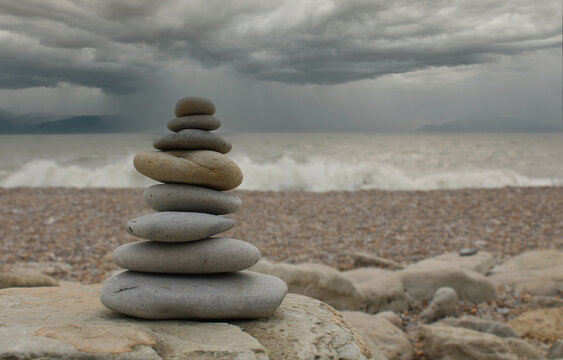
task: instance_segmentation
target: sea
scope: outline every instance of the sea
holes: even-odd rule
[[[563,133],[453,134],[399,133],[238,133],[221,135],[233,144],[233,150],[228,154],[242,169],[245,179],[239,188],[249,190],[326,192],[325,191],[352,191],[366,189],[397,190],[421,190],[479,188],[496,188],[508,186],[563,186]],[[77,135],[0,135],[0,187],[83,187],[140,188],[155,183],[136,172],[131,164],[135,153],[152,149],[152,142],[163,134],[83,134]]]

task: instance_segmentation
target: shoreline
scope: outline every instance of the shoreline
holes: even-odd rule
[[[469,189],[414,191],[369,190],[316,192],[235,190],[231,192],[241,198],[243,206],[237,213],[228,215],[237,221],[235,227],[222,235],[247,241],[260,248],[263,257],[275,262],[284,261],[294,263],[311,262],[322,263],[341,270],[349,269],[354,265],[349,255],[353,252],[368,252],[405,264],[465,247],[474,247],[491,253],[499,263],[514,255],[530,250],[563,248],[563,205],[563,187],[509,187],[490,189]],[[119,245],[138,240],[125,232],[125,224],[129,219],[153,212],[142,200],[143,189],[85,188],[20,188],[0,188],[0,233],[3,251],[0,255],[0,265],[5,266],[28,262],[69,264],[52,274],[58,279],[93,283],[103,281],[110,272],[118,269],[111,261],[110,253]]]

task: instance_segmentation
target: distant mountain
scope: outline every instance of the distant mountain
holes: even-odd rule
[[[439,133],[462,132],[474,132],[478,133],[495,132],[563,132],[563,127],[539,122],[534,122],[527,120],[507,118],[494,118],[490,119],[483,119],[459,120],[437,125],[425,125],[415,130],[416,132]]]
[[[38,113],[18,114],[8,111],[0,109],[0,133],[9,134],[31,134],[48,133],[52,134],[57,133],[103,133],[126,132],[128,127],[126,119],[119,115],[86,115],[80,116],[58,115]]]

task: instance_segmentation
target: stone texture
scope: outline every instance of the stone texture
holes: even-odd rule
[[[236,188],[242,181],[243,177],[242,172],[238,166],[230,159],[226,156],[215,151],[203,150],[187,150],[185,151],[151,151],[138,153],[134,158],[134,166],[140,173],[155,180],[167,183],[184,183],[203,186],[219,190],[230,190]]]
[[[436,360],[517,360],[516,356],[511,350],[504,340],[493,335],[462,328],[451,327],[440,325],[426,325],[421,327],[419,332],[420,340],[423,345],[423,350],[426,358]]]
[[[456,268],[467,269],[483,274],[486,274],[494,267],[495,263],[493,256],[487,252],[482,251],[470,256],[462,256],[455,252],[447,253],[434,257],[423,260],[408,266],[406,270],[420,270],[422,269],[427,270],[452,269]]]
[[[352,258],[355,267],[384,267],[394,269],[403,269],[404,267],[403,265],[396,262],[392,260],[383,258],[370,253],[360,252],[356,252],[348,255]]]
[[[473,271],[465,269],[457,269],[410,269],[397,272],[402,282],[404,289],[413,305],[419,304],[422,300],[430,300],[440,287],[449,287],[455,290],[461,300],[465,300],[473,302],[489,301],[495,299],[496,295],[495,287],[491,281],[483,275]]]
[[[549,348],[547,358],[550,359],[563,359],[563,340],[559,340],[559,341],[555,343]]]
[[[97,359],[120,360],[139,359],[144,360],[181,359],[200,360],[209,359],[238,360],[278,360],[341,359],[358,360],[365,359],[384,360],[384,357],[371,356],[362,338],[342,320],[341,315],[328,306],[313,299],[297,295],[288,295],[272,318],[252,321],[239,321],[230,323],[181,321],[147,321],[119,315],[104,308],[99,300],[100,285],[83,286],[78,285],[71,287],[31,288],[6,289],[0,292],[0,358],[17,360],[50,359],[70,359],[85,360]]]
[[[233,227],[235,223],[233,219],[219,216],[202,213],[182,212],[160,212],[146,215],[130,220],[127,224],[127,232],[137,237],[156,241],[169,242],[184,242],[204,239],[228,230]]]
[[[510,349],[512,353],[514,353],[518,358],[533,359],[543,359],[544,357],[543,353],[539,349],[533,345],[521,339],[513,338],[507,338],[503,339]]]
[[[257,318],[271,316],[280,304],[287,292],[287,287],[284,282],[275,277],[247,271],[232,273],[197,275],[182,275],[142,273],[127,271],[119,274],[104,284],[100,296],[102,303],[108,308],[120,313],[146,319],[216,319]]]
[[[251,270],[266,274],[277,276],[287,283],[289,292],[309,296],[322,301],[340,310],[358,310],[362,308],[364,304],[365,298],[362,292],[350,281],[343,276],[338,271],[327,266],[316,264],[301,264],[297,265],[282,263],[274,264],[264,260],[260,260]]]
[[[221,121],[214,116],[206,115],[194,115],[190,116],[177,117],[171,120],[166,124],[169,130],[176,132],[186,129],[198,129],[208,131],[212,131],[218,129],[221,125]]]
[[[552,296],[556,295],[563,292],[563,251],[551,250],[539,250],[535,251],[526,252],[512,258],[501,265],[493,268],[489,277],[494,283],[506,285],[513,287],[518,292]]]
[[[59,286],[58,282],[53,278],[49,276],[38,273],[33,273],[19,274],[4,272],[0,272],[0,289],[14,287],[32,287],[55,286]]]
[[[411,360],[414,356],[414,350],[412,345],[409,340],[408,336],[397,326],[386,319],[387,315],[380,316],[382,313],[374,315],[367,314],[363,312],[358,312],[344,311],[342,314],[347,321],[365,337],[373,342],[376,346],[386,356],[388,360]]]
[[[178,133],[169,134],[154,141],[153,147],[159,150],[165,151],[172,150],[210,150],[219,152],[223,154],[227,153],[232,149],[232,145],[225,140],[220,136],[211,132],[197,129],[187,129],[179,131]]]
[[[175,107],[175,113],[176,117],[188,116],[191,115],[213,115],[216,110],[215,106],[213,102],[207,99],[198,97],[185,97],[178,101]]]
[[[427,308],[420,314],[421,318],[428,321],[433,321],[439,318],[451,315],[455,313],[455,310],[458,303],[458,298],[457,294],[454,289],[447,287],[442,287],[437,290],[431,302]]]
[[[518,334],[522,337],[534,338],[542,341],[551,340],[551,341],[563,339],[563,308],[555,308],[551,309],[542,309],[530,311],[522,314],[508,323],[509,326]]]
[[[197,212],[220,215],[225,214],[234,213],[241,207],[242,203],[240,199],[234,195],[202,187],[185,184],[161,184],[148,187],[144,193],[144,198],[147,204],[156,211],[168,211]]]
[[[369,313],[376,313],[387,310],[397,311],[399,312],[408,309],[409,303],[400,278],[397,272],[390,271],[374,268],[361,268],[344,272],[341,274],[353,282],[365,294],[365,311]]]
[[[507,325],[501,322],[497,321],[482,319],[477,317],[471,316],[465,316],[460,318],[447,318],[440,321],[439,324],[442,324],[455,327],[460,327],[469,329],[481,332],[492,334],[499,337],[506,338],[512,337],[517,338],[518,336],[516,332],[511,328]]]
[[[196,274],[230,272],[240,271],[248,268],[255,264],[260,258],[260,252],[256,247],[245,241],[225,238],[211,238],[209,239],[183,243],[167,243],[151,241],[142,241],[126,244],[119,247],[112,254],[113,261],[119,266],[126,269],[142,272],[188,274]]]

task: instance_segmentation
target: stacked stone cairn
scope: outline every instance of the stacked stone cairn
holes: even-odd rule
[[[119,246],[112,254],[114,263],[127,270],[116,275],[105,283],[100,293],[101,301],[106,307],[119,313],[146,319],[208,319],[258,318],[271,316],[281,303],[287,292],[287,285],[279,278],[246,270],[257,262],[261,255],[256,247],[244,241],[213,236],[228,230],[234,226],[234,220],[220,215],[236,212],[242,204],[239,198],[223,191],[234,189],[242,182],[242,172],[234,162],[224,155],[231,150],[231,144],[210,131],[218,129],[222,122],[213,116],[216,107],[211,101],[201,98],[190,97],[179,100],[175,110],[176,118],[168,122],[168,128],[174,132],[155,141],[153,146],[159,150],[139,153],[134,157],[134,166],[140,173],[165,184],[152,185],[144,191],[144,200],[157,212],[130,220],[127,225],[127,232],[144,240]]]

